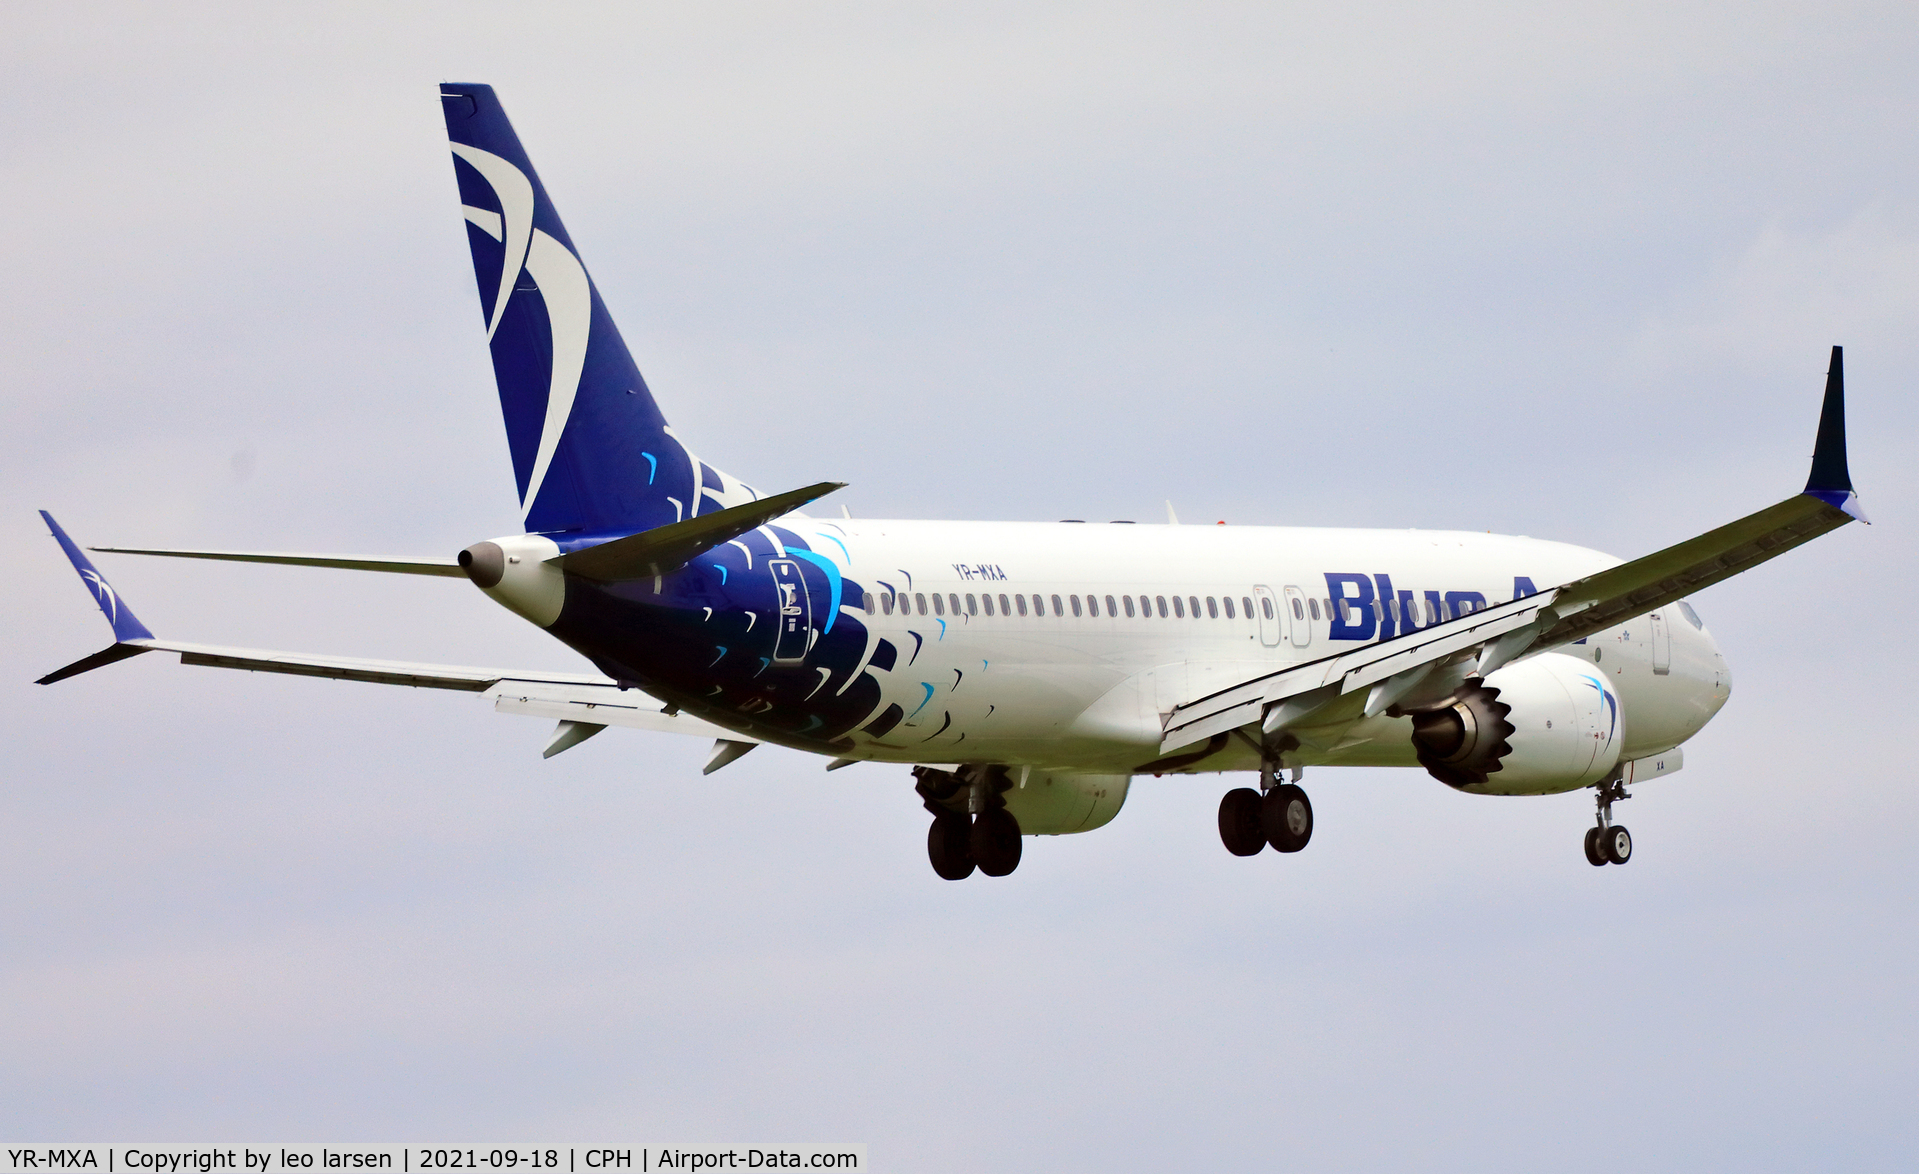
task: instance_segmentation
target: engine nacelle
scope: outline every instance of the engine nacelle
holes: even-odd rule
[[[458,563],[471,580],[497,602],[543,628],[552,625],[560,615],[565,599],[565,573],[546,561],[561,553],[554,541],[538,534],[523,534],[477,543],[460,552]]]
[[[1024,786],[1016,785],[1003,793],[1006,808],[1017,820],[1023,834],[1054,835],[1090,831],[1105,825],[1118,814],[1128,794],[1130,776],[1122,774],[1072,774],[1044,773],[1034,770],[1028,776]]]
[[[1486,678],[1462,685],[1450,706],[1413,715],[1413,740],[1419,761],[1435,778],[1465,792],[1507,795],[1559,793],[1591,785],[1604,778],[1618,762],[1622,730],[1621,702],[1604,674],[1579,658],[1557,653],[1545,653],[1500,669]]]

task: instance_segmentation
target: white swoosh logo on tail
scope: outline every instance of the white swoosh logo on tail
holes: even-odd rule
[[[532,275],[545,302],[552,335],[552,361],[549,392],[543,429],[522,506],[524,516],[537,497],[575,401],[589,342],[592,306],[591,284],[580,262],[568,249],[543,231],[534,230],[525,268]]]
[[[501,278],[492,310],[488,317],[487,339],[491,342],[531,245],[535,201],[531,183],[517,167],[497,155],[457,142],[449,142],[453,154],[471,164],[492,187],[502,206],[505,252]],[[490,233],[500,240],[500,233]]]

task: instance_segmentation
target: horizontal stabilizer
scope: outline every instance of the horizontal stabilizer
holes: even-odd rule
[[[96,552],[318,567],[464,578],[464,573],[456,559],[411,558],[376,556],[290,553],[95,547],[88,548]]]
[[[823,482],[806,487],[692,518],[555,557],[547,561],[572,574],[602,582],[616,582],[649,577],[672,571],[703,551],[736,538],[837,489],[847,483]]]

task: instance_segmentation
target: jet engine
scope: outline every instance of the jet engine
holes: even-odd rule
[[[1483,679],[1468,681],[1444,708],[1413,714],[1413,741],[1419,763],[1437,779],[1465,792],[1506,795],[1559,793],[1591,785],[1605,777],[1619,760],[1623,716],[1619,699],[1603,672],[1579,658],[1559,653],[1545,653],[1500,669]]]
[[[1023,833],[1041,835],[1067,834],[1094,830],[1111,821],[1121,809],[1128,793],[1130,776],[1121,774],[1072,774],[1042,773],[1036,770],[1030,773],[1024,786],[1016,785],[1004,793],[1006,808],[1018,821]]]

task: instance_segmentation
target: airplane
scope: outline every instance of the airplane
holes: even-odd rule
[[[769,495],[703,461],[665,420],[491,87],[442,85],[441,100],[524,524],[523,531],[474,543],[450,558],[99,547],[104,552],[460,577],[585,657],[594,672],[564,673],[396,662],[184,643],[154,636],[49,513],[41,514],[113,628],[114,644],[40,679],[46,685],[140,654],[166,650],[187,664],[478,692],[501,712],[556,719],[546,758],[616,725],[713,738],[709,774],[765,743],[824,757],[828,772],[860,761],[907,765],[930,823],[928,861],[947,880],[1013,873],[1029,836],[1091,832],[1117,816],[1135,776],[1256,772],[1258,786],[1232,786],[1217,809],[1221,842],[1235,856],[1303,850],[1315,828],[1305,767],[1413,766],[1463,793],[1520,796],[1594,789],[1597,812],[1583,847],[1591,865],[1626,864],[1634,844],[1612,809],[1636,784],[1681,770],[1684,745],[1727,703],[1732,681],[1726,661],[1687,596],[1864,516],[1846,457],[1842,348],[1833,346],[1809,479],[1801,494],[1631,562],[1565,543],[1470,532],[1184,525],[1116,523],[956,522],[809,517],[800,508],[844,486],[831,480]]]

